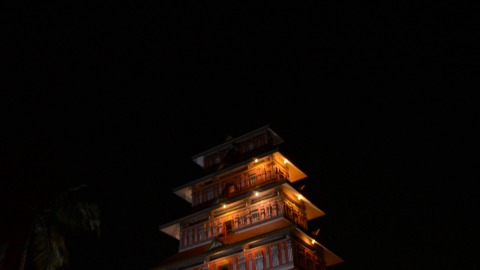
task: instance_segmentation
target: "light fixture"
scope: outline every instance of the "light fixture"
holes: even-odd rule
[[[297,199],[300,200],[302,200],[303,196],[302,198],[302,195],[298,195]]]
[[[259,192],[257,190],[255,193],[255,196],[259,196]]]
[[[226,204],[223,204],[223,208],[226,208]]]
[[[256,157],[255,159],[255,163],[258,163],[258,159]]]

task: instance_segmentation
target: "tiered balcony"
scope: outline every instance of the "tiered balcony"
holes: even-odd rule
[[[247,230],[265,222],[278,219],[283,217],[300,226],[307,230],[307,218],[304,212],[294,204],[288,201],[283,201],[275,198],[269,200],[247,206],[232,213],[227,214],[214,219],[211,219],[201,223],[182,228],[180,235],[180,245],[179,249],[182,250],[190,248],[212,240],[215,237],[221,236],[223,234],[243,230]]]
[[[221,197],[226,198],[230,198],[268,183],[271,182],[289,179],[289,174],[285,169],[275,165],[274,162],[271,162],[264,166],[258,167],[239,173],[231,175],[225,178],[221,178],[217,177],[213,179],[212,183],[196,189],[192,190],[192,206],[196,206],[209,203]]]
[[[198,266],[188,268],[188,270],[198,270],[221,269],[252,270],[281,269],[285,267],[292,269],[294,264],[294,259],[291,241],[287,239],[278,241],[259,247],[254,248],[215,260],[215,259]]]
[[[221,270],[225,269],[242,270],[257,270],[280,269],[297,269],[320,270],[326,270],[325,262],[322,254],[314,251],[308,248],[294,240],[289,239],[285,239],[261,246],[249,249],[217,259],[212,255],[213,259],[200,265],[188,268],[185,270],[210,270],[214,269]]]

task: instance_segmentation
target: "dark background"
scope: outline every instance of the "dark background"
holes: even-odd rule
[[[311,231],[320,228],[319,241],[346,261],[331,269],[479,269],[477,233],[473,224],[477,211],[475,184],[478,179],[478,100],[468,90],[478,91],[473,75],[477,73],[475,47],[468,38],[474,28],[466,7],[451,7],[445,2],[419,4],[370,2],[228,3],[166,1],[155,4],[67,4],[50,3],[4,7],[2,19],[2,53],[6,70],[2,73],[1,158],[1,202],[3,228],[22,228],[32,207],[39,198],[49,198],[69,186],[84,183],[88,185],[84,195],[99,205],[102,213],[102,235],[98,239],[87,233],[70,234],[71,263],[66,269],[149,269],[177,250],[177,242],[159,231],[157,226],[183,216],[189,205],[173,194],[172,189],[195,179],[201,171],[190,157],[223,142],[227,135],[238,136],[268,124],[286,141],[280,150],[310,177],[305,182],[305,195],[328,215],[309,224]]]

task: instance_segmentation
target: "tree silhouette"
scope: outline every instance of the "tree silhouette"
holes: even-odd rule
[[[36,270],[55,270],[68,265],[69,259],[69,254],[66,243],[66,236],[68,232],[77,231],[85,231],[95,233],[100,237],[100,211],[97,204],[90,202],[83,197],[83,191],[87,186],[82,184],[66,190],[55,196],[36,205],[33,210],[33,214],[26,238],[22,247],[22,253],[18,269],[25,270],[27,263],[31,261]],[[0,241],[0,269],[11,270],[7,268],[13,267],[7,263],[7,257],[17,253],[13,249],[18,249],[18,245],[14,248],[12,241],[8,241],[8,237],[4,235]]]

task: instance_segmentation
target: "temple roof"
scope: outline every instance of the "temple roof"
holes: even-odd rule
[[[228,138],[227,141],[203,152],[193,156],[192,160],[200,166],[204,168],[204,157],[210,154],[230,147],[234,143],[238,144],[239,143],[261,134],[267,133],[271,136],[273,145],[277,145],[278,144],[283,143],[283,139],[279,136],[267,125],[250,132],[240,136],[234,138],[232,137]]]

